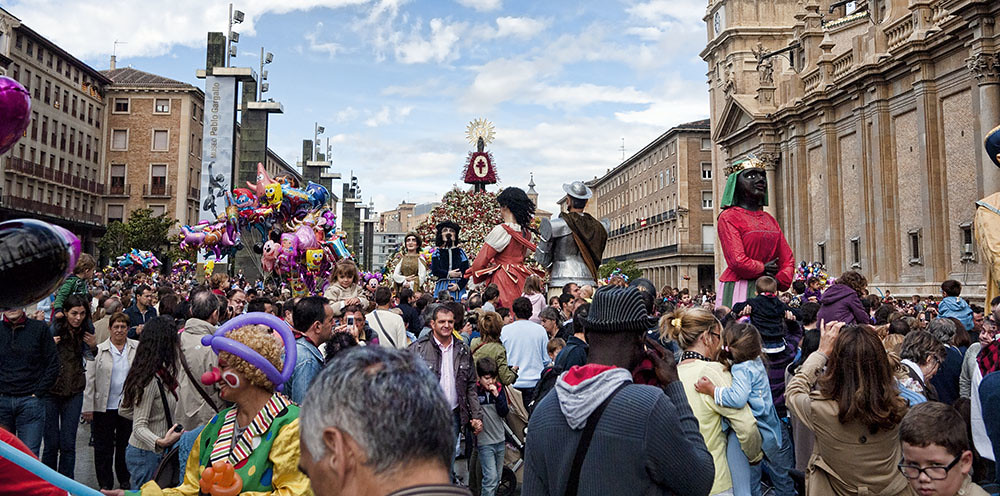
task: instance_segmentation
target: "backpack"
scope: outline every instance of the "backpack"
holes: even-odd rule
[[[562,367],[558,367],[553,364],[544,368],[538,381],[533,391],[533,399],[529,404],[525,405],[529,418],[535,408],[542,400],[554,387],[559,377],[564,371]]]

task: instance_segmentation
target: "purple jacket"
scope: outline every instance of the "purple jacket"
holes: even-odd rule
[[[847,323],[868,324],[872,323],[870,317],[863,307],[860,297],[855,290],[844,284],[834,284],[824,292],[820,300],[821,307],[817,315],[818,322],[827,322],[838,321]]]

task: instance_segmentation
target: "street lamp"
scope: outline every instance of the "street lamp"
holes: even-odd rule
[[[239,42],[239,33],[232,31],[233,24],[243,23],[245,15],[242,11],[233,9],[233,4],[229,3],[229,11],[227,37],[227,50],[226,67],[230,67],[230,58],[236,56],[236,47],[232,45]]]
[[[318,160],[318,149],[319,151],[318,136],[324,133],[326,129],[322,126],[319,126],[317,121],[314,125],[313,156],[314,154],[313,160]]]
[[[264,66],[271,63],[273,60],[273,55],[270,51],[265,54],[264,47],[261,47],[260,68],[259,72],[260,74],[260,84],[258,101],[263,101],[263,94],[269,90],[269,84],[265,82],[268,78],[268,71],[264,71]]]

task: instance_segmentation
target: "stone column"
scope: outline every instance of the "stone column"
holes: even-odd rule
[[[1000,123],[1000,55],[980,52],[967,59],[968,67],[978,81],[979,99],[979,107],[978,111],[980,128],[984,136]],[[980,167],[983,180],[983,197],[1000,191],[1000,169],[995,166],[983,150],[978,150],[982,156]]]

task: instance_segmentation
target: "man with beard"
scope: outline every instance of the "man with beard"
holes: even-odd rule
[[[439,223],[436,227],[436,233],[435,244],[438,250],[432,255],[431,272],[438,279],[433,294],[438,295],[442,291],[447,291],[455,301],[462,301],[468,280],[463,276],[470,266],[469,259],[463,249],[459,247],[459,238],[460,226],[454,222],[449,220]]]
[[[589,214],[583,211],[594,192],[581,181],[575,181],[570,184],[564,184],[563,188],[569,197],[569,211],[561,214],[553,221],[543,220],[540,227],[541,239],[535,255],[536,260],[549,272],[549,297],[559,294],[560,289],[572,285],[578,287],[586,285],[595,286],[608,235],[606,226]]]

